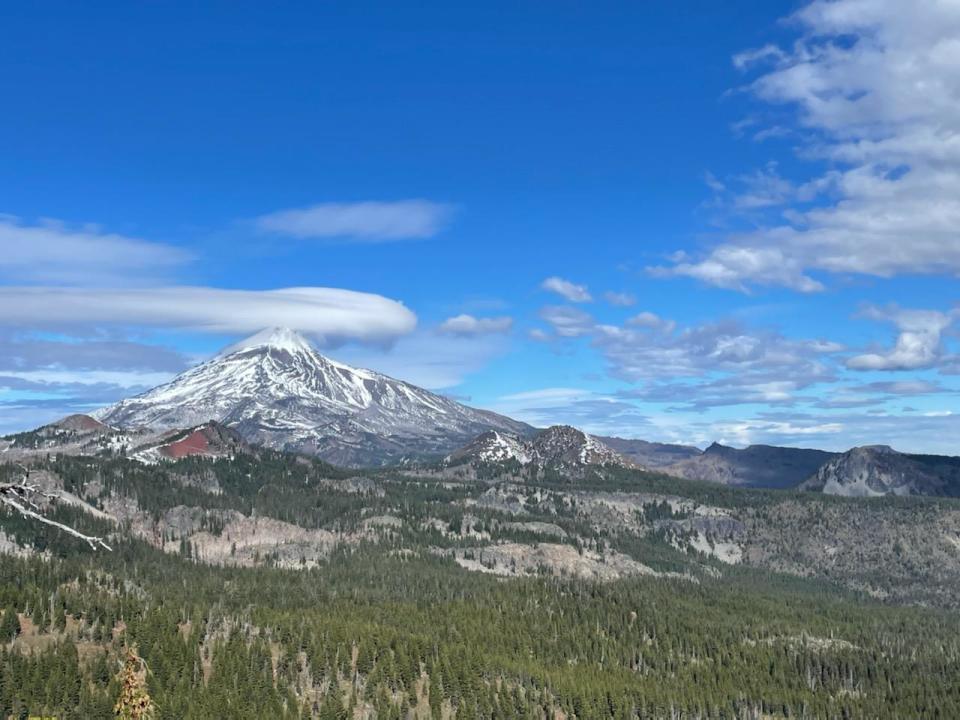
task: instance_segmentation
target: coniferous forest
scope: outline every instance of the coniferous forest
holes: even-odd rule
[[[960,720],[960,0],[820,0],[283,2],[6,2],[0,11],[0,720]]]
[[[36,466],[95,507],[111,509],[119,502],[138,509],[119,526],[65,504],[53,516],[111,539],[112,552],[91,550],[86,544],[7,512],[1,518],[5,538],[21,550],[0,556],[0,717],[112,718],[123,688],[121,668],[131,649],[142,659],[145,685],[156,718],[760,718],[960,717],[960,621],[951,608],[887,600],[811,570],[806,578],[745,563],[724,563],[683,543],[684,508],[656,498],[664,478],[634,474],[581,480],[595,489],[573,496],[560,476],[517,490],[539,500],[522,517],[486,501],[505,487],[481,481],[450,482],[392,472],[360,476],[277,452],[216,461],[192,459],[151,467],[120,458],[50,458]],[[233,532],[230,517],[263,517],[303,529],[325,530],[339,539],[320,561],[290,558],[284,547],[239,561],[243,551],[232,547],[218,561],[206,556],[210,538]],[[651,572],[591,577],[545,565],[520,572],[476,572],[467,561],[488,550],[503,543],[531,548],[561,547],[609,566],[615,557],[635,558]],[[629,491],[644,498],[637,520],[658,530],[644,533],[593,521],[581,510],[598,494]],[[672,487],[693,501],[769,515],[780,496],[682,482]],[[202,513],[197,533],[162,523],[186,505]],[[517,517],[550,523],[564,534],[551,542]],[[883,501],[873,510],[902,515],[931,509]]]

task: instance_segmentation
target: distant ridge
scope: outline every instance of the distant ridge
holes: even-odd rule
[[[904,454],[884,445],[874,445],[854,448],[836,457],[818,469],[812,477],[802,484],[801,489],[821,492],[828,494],[858,497],[871,497],[891,494],[898,495],[960,496],[960,457]]]
[[[662,472],[690,479],[710,481],[733,486],[778,489],[794,488],[808,478],[823,464],[837,455],[823,450],[759,445],[753,445],[740,449],[713,443],[703,453],[660,468]]]

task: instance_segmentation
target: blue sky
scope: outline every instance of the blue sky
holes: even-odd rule
[[[909,23],[898,16],[896,1],[829,2],[543,3],[293,4],[26,4],[7,10],[0,31],[0,150],[0,431],[20,429],[138,392],[264,325],[291,325],[309,334],[328,353],[539,424],[568,422],[597,433],[702,444],[712,441],[839,447],[884,442],[904,450],[957,453],[960,175],[960,12],[931,1],[917,3]]]

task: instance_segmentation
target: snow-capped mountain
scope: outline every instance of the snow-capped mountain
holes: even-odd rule
[[[570,426],[551,426],[529,439],[508,433],[495,431],[484,433],[446,457],[443,464],[450,466],[469,464],[490,465],[515,463],[523,468],[532,467],[562,471],[581,470],[589,466],[615,465],[625,467],[637,467],[633,463],[594,437]]]
[[[384,464],[411,457],[446,453],[488,429],[523,435],[533,430],[529,426],[491,412],[467,407],[450,399],[372,371],[351,367],[320,355],[302,335],[283,327],[261,332],[225,350],[211,360],[186,371],[165,384],[95,413],[97,419],[116,427],[184,428],[216,420],[235,429],[245,440],[275,448],[315,454],[334,464],[355,466]]]

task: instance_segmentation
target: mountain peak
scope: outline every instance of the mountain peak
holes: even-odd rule
[[[264,329],[245,339],[221,351],[220,356],[224,356],[241,351],[265,347],[295,353],[315,350],[308,339],[299,333],[287,327],[278,326]]]
[[[315,351],[308,340],[290,328],[268,328],[228,348],[212,359],[185,371],[167,383],[97,412],[96,418],[119,428],[144,427],[156,430],[195,427],[213,418],[236,430],[245,441],[316,455],[342,465],[376,465],[418,455],[434,455],[448,452],[485,430],[525,433],[529,426],[486,411],[473,409],[404,382],[376,373],[336,362]]]

